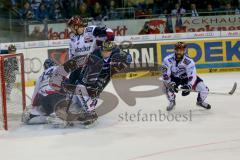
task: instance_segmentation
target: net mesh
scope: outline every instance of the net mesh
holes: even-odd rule
[[[23,65],[21,55],[17,54],[13,56],[1,56],[0,67],[0,72],[1,76],[0,85],[1,94],[0,99],[1,108],[0,115],[0,125],[3,130],[6,126],[7,124],[8,128],[9,129],[13,129],[20,125],[21,121],[21,115],[23,111],[24,101],[23,95],[23,90],[25,90],[24,86],[22,85],[23,83],[24,78],[21,76],[24,76],[21,65]],[[6,109],[7,114],[5,116],[4,113],[4,109]]]

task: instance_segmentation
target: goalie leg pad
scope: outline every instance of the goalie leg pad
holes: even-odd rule
[[[65,77],[69,76],[68,75],[68,73],[64,68],[64,66],[59,66],[55,69],[57,70],[54,70],[52,75],[49,80],[49,84],[51,88],[57,91],[60,91],[62,88],[62,82],[64,81]]]
[[[47,124],[47,117],[49,116],[36,116],[32,118],[26,123],[30,125],[41,124]]]

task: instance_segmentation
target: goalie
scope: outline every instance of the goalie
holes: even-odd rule
[[[34,91],[32,98],[31,106],[25,111],[24,112],[22,116],[22,121],[26,124],[42,124],[47,123],[47,120],[48,116],[54,112],[54,108],[57,103],[65,98],[64,94],[54,91],[49,85],[49,79],[53,72],[57,67],[56,63],[51,59],[46,59],[43,65],[44,67],[44,71],[38,79],[35,86]]]
[[[194,61],[187,55],[186,47],[187,47],[185,43],[183,42],[179,42],[175,44],[175,53],[172,54],[166,57],[163,62],[161,69],[163,73],[162,77],[165,86],[165,90],[169,104],[167,107],[167,111],[171,111],[174,107],[176,104],[175,99],[176,97],[175,93],[178,93],[178,88],[181,84],[182,94],[182,96],[186,96],[190,94],[191,90],[194,90],[198,92],[197,102],[196,104],[206,109],[211,109],[211,105],[205,102],[205,100],[207,97],[209,89],[208,88],[203,82],[203,80],[196,75],[196,69]]]
[[[97,102],[99,96],[110,80],[112,75],[117,73],[127,68],[132,60],[131,55],[119,49],[115,45],[112,41],[105,41],[100,48],[95,50],[94,52],[89,55],[75,57],[57,68],[54,72],[54,76],[50,77],[50,84],[57,92],[63,88],[67,93],[77,95],[81,104],[81,112],[77,114],[70,112],[69,110],[68,102],[59,103],[56,107],[56,113],[57,117],[65,121],[76,121],[81,122],[85,125],[91,124],[96,121],[98,117],[95,109]],[[78,84],[74,85],[67,83],[63,83],[64,81],[63,79],[70,73],[75,70],[81,68],[82,72],[78,80]]]

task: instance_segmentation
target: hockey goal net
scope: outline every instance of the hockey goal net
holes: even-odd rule
[[[16,126],[20,124],[21,119],[21,115],[26,106],[25,91],[24,65],[24,58],[22,53],[18,53],[20,54],[0,54],[0,92],[1,90],[0,99],[0,130],[3,129],[7,130],[13,128],[18,127]]]

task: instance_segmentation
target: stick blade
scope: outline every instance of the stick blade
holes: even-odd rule
[[[231,90],[228,94],[233,95],[236,90],[237,86],[237,83],[235,82],[232,89]]]

